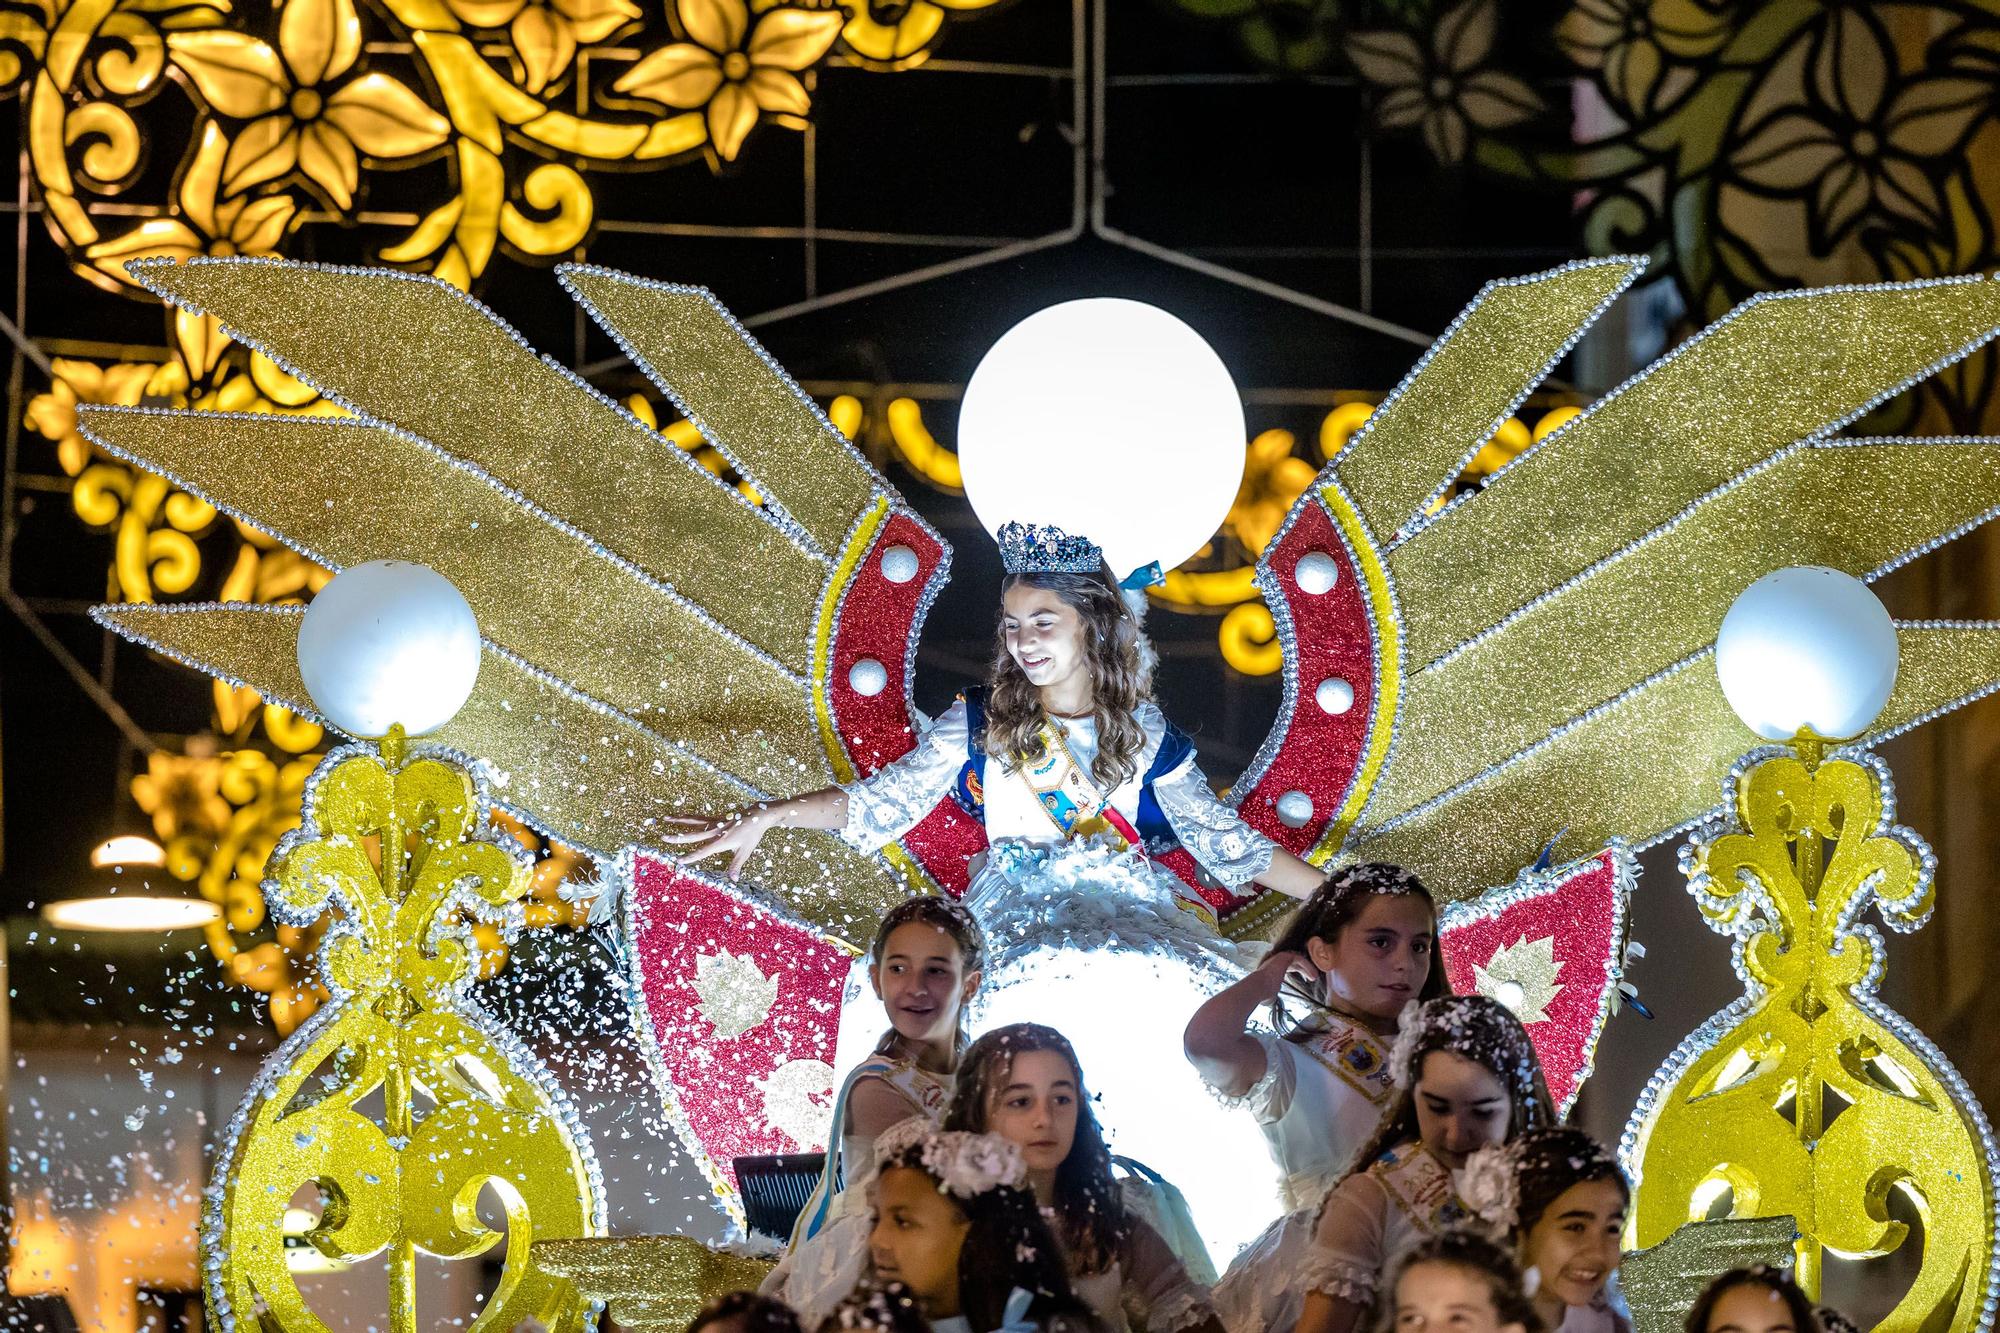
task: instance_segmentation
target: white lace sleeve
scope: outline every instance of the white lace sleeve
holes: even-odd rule
[[[1208,1084],[1210,1092],[1220,1104],[1229,1109],[1247,1109],[1260,1124],[1272,1124],[1281,1119],[1291,1104],[1297,1085],[1296,1056],[1292,1044],[1272,1034],[1258,1032],[1249,1034],[1263,1047],[1265,1058],[1264,1074],[1248,1089],[1238,1096],[1230,1096]]]
[[[1327,1197],[1322,1206],[1307,1255],[1298,1272],[1299,1287],[1365,1307],[1374,1303],[1379,1275],[1386,1261],[1386,1222],[1390,1201],[1382,1185],[1366,1172],[1344,1178]]]
[[[1221,883],[1233,888],[1251,881],[1269,869],[1277,845],[1271,839],[1251,828],[1234,809],[1218,799],[1191,753],[1180,765],[1151,784],[1156,801],[1183,846]]]
[[[1167,1243],[1154,1228],[1138,1218],[1132,1218],[1128,1235],[1120,1248],[1119,1265],[1122,1271],[1122,1304],[1132,1324],[1148,1333],[1173,1333],[1217,1321],[1206,1290],[1195,1281]]]
[[[912,750],[869,777],[841,786],[848,799],[847,820],[837,835],[859,851],[872,852],[904,835],[928,814],[946,794],[968,758],[968,727],[965,704],[958,700],[920,736]]]

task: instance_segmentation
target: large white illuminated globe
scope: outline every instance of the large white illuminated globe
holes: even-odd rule
[[[465,599],[448,579],[422,564],[384,559],[353,566],[338,574],[310,602],[298,634],[297,655],[302,677],[316,707],[332,725],[354,736],[378,739],[400,723],[411,736],[425,734],[444,726],[466,702],[476,682],[480,661],[480,636],[475,618]]]
[[[1808,728],[1824,739],[1851,739],[1864,733],[1887,702],[1900,662],[1897,635],[1889,613],[1867,585],[1843,571],[1805,565],[1778,570],[1756,581],[1738,597],[1723,620],[1716,642],[1716,669],[1725,697],[1742,720],[1763,738],[1785,741]]]
[[[1100,544],[1115,575],[1122,578],[1154,561],[1168,571],[1197,552],[1217,532],[1239,488],[1245,456],[1245,426],[1239,393],[1225,365],[1198,333],[1173,315],[1138,301],[1098,298],[1063,303],[1038,312],[1013,327],[986,353],[967,386],[960,413],[957,444],[966,494],[983,525],[994,534],[1004,522],[1052,523]]]

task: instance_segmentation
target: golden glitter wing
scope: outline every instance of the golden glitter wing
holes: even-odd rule
[[[1479,403],[1479,411],[1417,413],[1428,429],[1460,432],[1422,445],[1427,459],[1458,461],[1492,433],[1486,405],[1516,405],[1581,330],[1626,279],[1608,282],[1596,306],[1572,266],[1509,286],[1511,342],[1488,336],[1453,354],[1496,289],[1482,294],[1378,413],[1389,419],[1336,458],[1303,504],[1336,483],[1361,509],[1393,597],[1400,668],[1392,701],[1396,737],[1341,854],[1409,861],[1449,897],[1465,897],[1508,879],[1563,828],[1578,846],[1620,837],[1645,846],[1703,815],[1729,764],[1755,741],[1723,701],[1709,655],[1723,612],[1749,582],[1785,564],[1823,564],[1872,580],[2000,513],[2000,439],[1830,439],[1832,432],[1985,342],[2000,328],[2000,284],[1974,279],[1831,289],[1756,297],[1605,397],[1469,494],[1426,517],[1427,493],[1389,452],[1357,446],[1406,426],[1407,402]],[[1894,734],[1985,692],[2000,678],[2000,626],[1903,625],[1904,672],[1876,736]]]
[[[475,696],[438,738],[492,763],[498,798],[519,818],[600,856],[653,840],[665,814],[722,808],[826,785],[836,777],[814,708],[814,635],[842,571],[838,557],[850,529],[900,499],[708,293],[575,270],[564,279],[704,427],[757,493],[752,501],[560,365],[540,355],[482,305],[438,280],[387,271],[243,260],[136,264],[135,276],[174,304],[215,315],[229,332],[355,415],[346,419],[148,410],[85,411],[82,428],[100,447],[147,467],[329,567],[396,557],[436,567],[466,594],[487,641]],[[311,714],[294,658],[299,611],[241,606],[100,607],[101,622],[162,652]],[[899,874],[820,833],[777,831],[759,879],[840,934],[907,891]]]

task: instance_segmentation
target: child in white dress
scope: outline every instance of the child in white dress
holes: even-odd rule
[[[884,917],[868,957],[870,980],[892,1023],[871,1054],[850,1073],[837,1094],[825,1168],[819,1186],[803,1210],[787,1252],[760,1290],[793,1306],[806,1329],[815,1327],[866,1271],[869,1218],[866,1190],[875,1173],[875,1142],[884,1131],[912,1117],[935,1125],[951,1095],[965,1042],[962,1020],[964,1008],[980,985],[986,950],[983,934],[967,910],[944,897],[922,896],[904,901]]]
[[[1282,1175],[1282,1207],[1288,1213],[1315,1205],[1352,1161],[1394,1097],[1387,1056],[1402,1012],[1410,1001],[1435,999],[1448,990],[1437,946],[1432,895],[1415,875],[1394,865],[1364,862],[1335,871],[1295,913],[1265,959],[1248,977],[1218,993],[1195,1013],[1184,1033],[1184,1053],[1220,1100],[1251,1112]],[[1252,1027],[1254,1011],[1269,1006],[1270,1031]]]
[[[956,1093],[943,1121],[946,1129],[995,1133],[1020,1147],[1027,1169],[1027,1179],[1064,1255],[1073,1290],[1092,1307],[1106,1333],[1223,1333],[1205,1289],[1144,1214],[1150,1211],[1147,1182],[1136,1178],[1117,1179],[1073,1049],[1059,1031],[1024,1022],[984,1033],[966,1052]],[[1198,1238],[1190,1238],[1195,1253],[1206,1259]]]
[[[1215,1291],[1215,1303],[1230,1333],[1354,1333],[1374,1305],[1383,1268],[1391,1257],[1413,1243],[1471,1220],[1452,1178],[1474,1150],[1553,1122],[1554,1113],[1532,1044],[1518,1021],[1504,1006],[1483,997],[1445,997],[1412,1007],[1403,1019],[1388,1064],[1398,1095],[1354,1165],[1318,1206],[1279,1220],[1237,1258]]]
[[[1479,1150],[1467,1164],[1460,1193],[1497,1238],[1512,1246],[1524,1272],[1534,1273],[1532,1299],[1545,1324],[1557,1333],[1632,1333],[1632,1324],[1610,1294],[1621,1261],[1621,1238],[1630,1200],[1630,1187],[1613,1153],[1582,1130],[1559,1126],[1529,1132],[1508,1144]]]

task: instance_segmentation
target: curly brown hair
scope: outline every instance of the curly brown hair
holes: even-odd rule
[[[1002,582],[1002,594],[1023,584],[1053,592],[1080,616],[1086,664],[1090,672],[1098,744],[1090,774],[1107,793],[1134,776],[1147,738],[1136,711],[1151,696],[1151,674],[1142,651],[1142,631],[1107,567],[1095,574],[1039,573],[1009,575]],[[996,628],[996,648],[990,675],[985,724],[985,752],[1011,762],[1036,762],[1045,757],[1041,733],[1047,718],[1039,692],[1007,650],[1004,614]]]
[[[1518,1325],[1527,1333],[1545,1333],[1546,1325],[1524,1289],[1522,1276],[1512,1256],[1487,1237],[1461,1228],[1420,1240],[1397,1256],[1391,1264],[1380,1302],[1380,1328],[1386,1333],[1397,1328],[1396,1292],[1404,1276],[1413,1268],[1432,1264],[1455,1267],[1480,1279],[1486,1286],[1500,1325]]]

